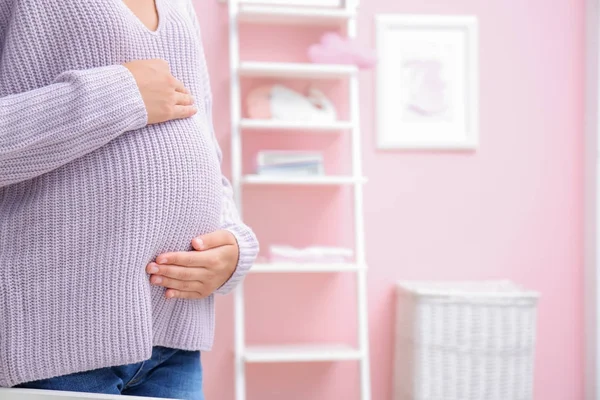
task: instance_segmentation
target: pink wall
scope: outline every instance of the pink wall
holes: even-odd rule
[[[374,72],[363,73],[361,79],[365,174],[371,179],[365,188],[366,231],[369,272],[369,302],[373,400],[389,400],[392,394],[392,339],[395,282],[404,279],[472,279],[507,278],[541,292],[535,386],[537,400],[583,400],[583,212],[583,143],[584,1],[426,0],[364,0],[359,20],[359,39],[364,45],[374,46],[374,14],[384,13],[476,14],[480,22],[480,73],[481,145],[476,153],[384,152],[375,149],[374,110]],[[247,337],[250,342],[355,341],[353,281],[345,276],[295,276],[250,276],[247,281]],[[264,248],[278,239],[294,244],[352,244],[350,213],[339,206],[349,199],[344,189],[250,189],[246,190],[246,218],[259,234]],[[354,363],[250,366],[248,400],[357,399],[357,369]],[[206,0],[196,5],[202,23],[215,100],[215,123],[226,158],[224,168],[229,174],[229,102],[226,6]],[[233,400],[233,296],[218,299],[217,337],[214,351],[204,354],[206,395],[211,400]],[[242,29],[244,58],[304,60],[301,49],[318,37],[319,32],[273,35],[261,28]],[[250,134],[244,142],[249,157],[259,148],[302,147],[324,149],[343,171],[347,166],[345,157],[337,158],[348,143],[343,136],[305,142],[300,135],[284,140],[265,134]],[[327,84],[323,87],[333,98],[341,98],[344,88]],[[287,211],[304,202],[306,210],[289,215]]]

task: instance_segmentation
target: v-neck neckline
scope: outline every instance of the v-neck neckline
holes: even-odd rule
[[[157,14],[158,22],[157,26],[155,30],[151,30],[131,9],[123,0],[113,0],[119,3],[121,9],[132,19],[134,24],[147,33],[153,35],[158,35],[162,30],[166,22],[167,10],[163,5],[163,0],[154,0],[154,4]]]

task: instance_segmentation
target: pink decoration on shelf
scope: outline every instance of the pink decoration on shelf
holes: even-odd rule
[[[309,47],[308,52],[308,57],[313,63],[336,64],[349,64],[358,66],[361,69],[369,69],[375,66],[377,62],[377,58],[374,51],[360,46],[353,40],[349,38],[343,37],[337,33],[333,32],[327,32],[321,38],[320,42]]]
[[[271,97],[272,85],[266,85],[253,89],[248,95],[246,101],[248,114],[251,119],[272,119],[271,104]]]

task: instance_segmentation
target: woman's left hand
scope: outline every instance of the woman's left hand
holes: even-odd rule
[[[231,277],[237,266],[239,251],[237,242],[233,234],[226,230],[221,230],[197,237],[192,240],[192,245],[195,250],[183,252],[171,252],[163,253],[156,257],[156,261],[148,264],[146,270],[151,275],[149,281],[153,284],[167,288],[165,294],[167,298],[201,299],[208,296],[225,283]]]

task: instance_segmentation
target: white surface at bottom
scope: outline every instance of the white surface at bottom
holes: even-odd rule
[[[0,388],[0,400],[63,400],[86,399],[117,399],[121,400],[126,399],[136,400],[135,399],[146,400],[159,399],[157,398],[149,397],[129,396],[111,395],[88,393],[78,392],[41,390],[33,389],[22,389]]]

